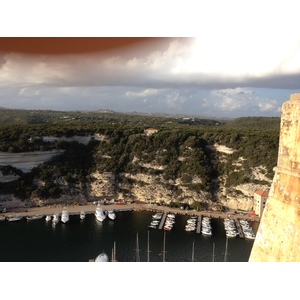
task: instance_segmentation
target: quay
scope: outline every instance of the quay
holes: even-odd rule
[[[225,218],[230,217],[228,213],[205,211],[198,211],[200,212],[194,210],[184,211],[179,208],[172,208],[165,206],[159,206],[148,204],[143,203],[139,204],[135,203],[125,203],[124,205],[120,205],[114,204],[103,205],[104,210],[112,209],[116,212],[127,211],[146,211],[167,213],[168,212],[174,213],[175,215],[178,214],[190,216],[194,215],[199,216],[205,215],[211,218]],[[8,208],[6,212],[2,212],[0,215],[4,217],[17,214],[24,217],[36,215],[52,215],[56,213],[61,213],[63,208],[66,207],[70,215],[73,214],[80,214],[81,211],[83,211],[87,214],[93,214],[96,208],[96,204],[89,203],[81,205],[52,205],[37,207],[28,207]],[[249,212],[249,214],[240,214],[230,215],[231,218],[236,219],[238,218],[250,221],[255,221],[259,222],[260,218],[257,216],[251,216]]]
[[[201,233],[201,228],[202,216],[201,213],[198,217],[197,224],[196,233]]]

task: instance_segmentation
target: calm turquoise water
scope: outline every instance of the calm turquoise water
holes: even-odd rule
[[[0,262],[86,262],[94,258],[103,251],[107,253],[110,259],[114,243],[116,244],[117,261],[122,262],[129,262],[136,261],[136,238],[138,233],[140,262],[147,262],[148,232],[149,236],[150,262],[162,262],[162,255],[164,234],[163,230],[148,230],[153,212],[119,212],[116,219],[112,221],[107,218],[103,223],[98,222],[93,214],[87,215],[84,220],[80,220],[79,216],[70,216],[69,222],[65,224],[61,222],[55,226],[44,219],[28,221],[25,218],[17,222],[0,221],[0,238],[1,242],[0,257]],[[211,262],[213,258],[213,246],[215,249],[214,262],[223,262],[226,244],[226,237],[222,219],[212,219],[213,236],[204,236],[195,232],[186,232],[184,228],[188,216],[177,215],[175,224],[172,231],[166,232],[166,262],[192,262],[192,250],[194,242],[194,261],[199,262]],[[247,262],[253,245],[253,240],[248,240],[237,237],[228,239],[228,262]],[[256,233],[259,223],[251,223]]]

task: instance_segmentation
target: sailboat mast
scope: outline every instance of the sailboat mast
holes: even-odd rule
[[[165,262],[165,252],[166,254],[165,247],[165,243],[166,235],[166,231],[164,231],[164,236],[163,249],[163,262]]]
[[[194,245],[195,241],[193,241],[192,254],[192,262],[194,262]]]
[[[137,232],[136,245],[136,262],[140,262],[140,259],[139,250],[140,252],[139,247],[138,234]]]
[[[227,262],[227,258],[228,244],[228,238],[226,235],[226,246],[225,251],[224,262]]]
[[[147,251],[147,262],[150,262],[150,257],[149,242],[149,229],[148,231],[148,236]]]
[[[114,261],[116,262],[117,261],[116,256],[116,243],[114,240]]]

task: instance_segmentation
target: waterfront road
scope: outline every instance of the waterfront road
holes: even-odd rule
[[[139,204],[133,203],[119,204],[113,203],[115,204],[102,205],[103,209],[107,210],[111,209],[117,211],[128,211],[132,210],[137,211],[146,211],[161,212],[165,213],[167,212],[171,212],[175,214],[203,216],[207,216],[213,218],[221,218],[242,219],[256,221],[260,221],[260,218],[256,216],[251,216],[251,213],[237,214],[208,211],[183,210],[179,208],[172,208],[165,206],[160,206],[149,204]],[[5,213],[0,213],[0,216],[5,216],[5,217],[13,215],[25,216],[40,215],[52,215],[56,213],[61,214],[63,207],[66,207],[70,215],[80,214],[81,211],[83,211],[87,214],[91,214],[95,212],[97,204],[93,203],[81,205],[55,205],[39,207],[23,208],[19,208],[11,209]]]

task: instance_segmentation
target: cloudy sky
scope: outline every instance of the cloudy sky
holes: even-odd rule
[[[18,27],[3,33],[0,39],[0,107],[12,108],[64,110],[88,110],[109,109],[119,112],[151,112],[195,114],[201,116],[229,117],[254,116],[280,116],[282,103],[290,98],[290,94],[300,92],[300,38],[298,10],[293,1],[252,1],[206,1],[210,4],[199,4],[186,8],[190,0],[186,0],[184,8],[179,1],[168,2],[170,6],[164,5],[158,10],[153,7],[141,6],[140,2],[132,3],[144,14],[124,13],[126,6],[113,10],[116,0],[104,9],[90,9],[88,14],[78,26],[78,14],[82,13],[82,7],[74,8],[70,22],[77,25],[74,30],[68,31],[71,26],[48,26],[37,32],[37,23],[31,19],[20,15],[23,31]],[[37,14],[40,22],[44,18],[44,24],[66,24],[65,16],[49,8],[49,14],[43,17]],[[119,21],[112,25],[110,12],[114,11],[114,16]],[[11,21],[8,16],[2,23]],[[98,28],[105,28],[104,33]]]

